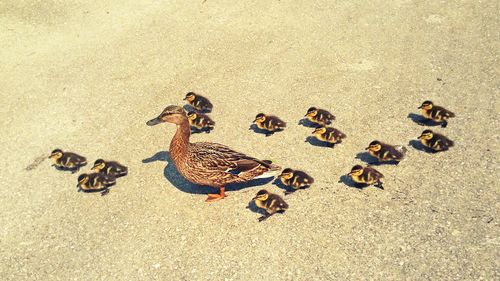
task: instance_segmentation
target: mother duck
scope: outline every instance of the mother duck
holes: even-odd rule
[[[158,117],[150,120],[146,123],[149,127],[166,122],[175,124],[177,128],[174,136],[171,141],[169,150],[171,158],[180,174],[185,177],[189,181],[199,185],[204,185],[219,188],[219,194],[208,194],[207,202],[211,202],[225,198],[225,186],[229,184],[246,182],[253,179],[259,178],[272,177],[273,172],[282,169],[278,166],[274,165],[268,160],[260,160],[235,151],[225,145],[207,142],[203,142],[189,143],[190,127],[189,122],[184,111],[180,106],[171,105],[166,107]]]

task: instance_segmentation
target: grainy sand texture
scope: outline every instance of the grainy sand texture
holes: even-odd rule
[[[136,1],[127,0],[85,1],[30,1],[6,0],[0,2],[0,121],[1,125],[0,270],[1,280],[499,280],[499,104],[499,1],[328,1],[258,0]],[[206,193],[215,190],[190,184],[177,173],[166,152],[176,127],[168,123],[149,128],[144,122],[156,116],[169,104],[183,105],[182,97],[191,90],[211,98],[216,128],[209,134],[193,134],[191,141],[215,141],[262,159],[271,159],[281,166],[307,171],[317,182],[310,188],[285,197],[290,209],[259,224],[259,214],[249,201],[260,188],[281,194],[284,190],[272,182],[228,187],[228,198],[212,204],[205,203]],[[96,158],[117,160],[129,167],[129,176],[120,179],[107,196],[76,192],[77,174],[56,171],[45,158],[55,147],[85,155],[91,165]],[[373,139],[409,147],[408,156],[401,164],[376,167],[385,175],[385,191],[373,187],[357,189],[338,181],[356,164],[362,164],[366,157],[355,158]],[[430,154],[407,145],[426,128],[407,118],[419,113],[417,108],[426,98],[457,113],[446,128],[432,127],[455,141],[456,146],[444,153]],[[304,141],[314,129],[297,124],[311,105],[329,109],[338,117],[333,125],[348,135],[346,141],[332,149]],[[274,114],[288,122],[286,130],[267,137],[247,129],[258,112]]]

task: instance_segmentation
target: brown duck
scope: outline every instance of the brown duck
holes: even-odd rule
[[[202,142],[190,143],[190,124],[183,109],[179,106],[171,105],[166,107],[160,115],[146,123],[149,127],[165,122],[172,123],[177,125],[177,129],[175,134],[171,141],[169,151],[172,159],[178,171],[182,175],[188,180],[196,184],[209,186],[219,188],[219,194],[208,194],[207,202],[215,201],[225,197],[225,186],[229,184],[246,182],[253,179],[269,177],[274,176],[270,173],[282,169],[278,166],[274,165],[269,160],[260,160],[235,151],[225,145],[207,142]]]

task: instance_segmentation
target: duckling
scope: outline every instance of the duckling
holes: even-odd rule
[[[105,195],[110,192],[108,188],[116,184],[116,180],[113,175],[109,175],[102,173],[95,173],[87,174],[83,173],[78,178],[78,182],[77,186],[79,189],[78,191],[90,192],[94,192],[101,191],[101,195]]]
[[[187,117],[189,121],[191,127],[193,127],[199,131],[205,131],[206,133],[210,133],[210,131],[214,128],[215,122],[207,115],[201,113],[197,113],[193,111],[191,111],[187,113]]]
[[[397,165],[403,160],[407,151],[406,147],[399,145],[395,145],[395,146],[383,143],[377,140],[370,143],[366,150],[368,150],[369,154],[378,159],[379,162],[393,162]]]
[[[314,179],[303,171],[295,170],[288,168],[287,168],[283,170],[279,176],[279,178],[284,185],[292,187],[294,189],[291,191],[285,191],[285,195],[291,194],[292,193],[301,188],[307,188],[314,183]]]
[[[255,202],[256,206],[260,208],[265,209],[266,213],[265,215],[260,217],[258,220],[260,222],[268,218],[274,214],[278,212],[282,213],[289,207],[287,203],[279,195],[271,193],[264,189],[260,190],[252,200]]]
[[[363,167],[360,165],[356,165],[354,166],[353,166],[350,173],[348,173],[348,174],[355,183],[366,186],[374,184],[374,186],[379,188],[383,190],[383,184],[381,180],[384,176],[384,175],[375,169],[371,167],[367,166],[368,167]]]
[[[197,110],[201,112],[211,112],[213,108],[213,106],[211,102],[206,98],[193,92],[188,92],[183,100],[187,100],[187,102]]]
[[[274,134],[274,132],[282,130],[286,127],[286,122],[282,121],[282,120],[275,116],[269,115],[265,115],[264,113],[260,113],[258,114],[257,114],[253,123],[255,123],[259,129],[261,129],[267,131],[266,136],[270,136],[270,135]]]
[[[71,152],[64,152],[60,149],[56,149],[51,152],[51,154],[48,158],[54,161],[53,167],[54,165],[58,169],[72,171],[70,172],[75,173],[83,166],[87,165],[87,161],[85,157],[79,155]]]
[[[322,126],[324,127],[319,127],[315,129],[312,133],[317,139],[321,141],[330,143],[332,148],[337,143],[341,143],[342,139],[346,139],[346,135],[340,131],[332,127],[326,127]]]
[[[454,142],[443,135],[436,133],[435,133],[431,130],[424,130],[420,136],[418,138],[422,144],[423,145],[430,149],[434,152],[445,151],[454,146]]]
[[[422,116],[427,119],[432,120],[438,123],[441,123],[441,127],[445,128],[448,124],[447,120],[450,118],[456,117],[454,113],[440,106],[434,105],[432,101],[427,100],[423,102],[421,106],[417,108],[422,110]]]
[[[334,121],[336,117],[326,110],[317,108],[316,107],[313,107],[309,108],[305,116],[308,120],[314,123],[324,126],[329,125]]]
[[[125,166],[115,161],[106,161],[102,159],[97,159],[94,163],[92,170],[98,173],[103,173],[109,175],[111,175],[117,178],[119,177],[126,176],[128,172],[128,168]]]

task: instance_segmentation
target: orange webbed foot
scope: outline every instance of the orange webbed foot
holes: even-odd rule
[[[218,194],[208,194],[208,196],[205,202],[214,202],[222,199],[226,197],[225,192],[225,188],[223,187],[220,188],[220,193]]]

